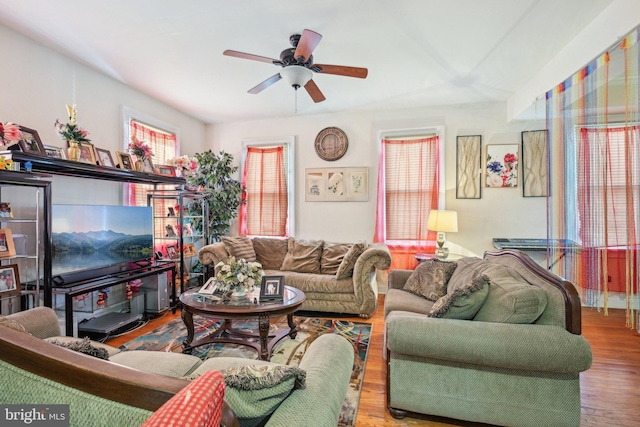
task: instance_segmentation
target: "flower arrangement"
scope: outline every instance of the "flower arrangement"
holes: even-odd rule
[[[128,146],[129,152],[137,157],[137,159],[142,160],[152,157],[153,153],[151,149],[144,141],[140,141],[134,134],[131,138],[131,142]]]
[[[237,260],[234,256],[230,256],[227,262],[219,262],[215,267],[219,270],[215,277],[218,282],[218,290],[224,291],[233,290],[240,290],[249,291],[260,282],[264,272],[260,263],[254,262],[248,262],[242,258]]]
[[[77,118],[77,114],[76,107],[67,105],[67,109],[69,122],[65,124],[61,123],[58,119],[54,124],[56,131],[60,137],[66,141],[77,141],[80,145],[84,142],[90,142],[90,139],[87,138],[88,132],[82,128],[78,126],[76,122]]]
[[[198,167],[198,162],[195,157],[191,158],[187,155],[182,156],[173,158],[167,160],[167,163],[172,166],[177,170],[175,171],[180,171],[184,176],[189,175],[196,171]]]
[[[16,125],[10,122],[4,124],[0,123],[0,139],[1,145],[12,145],[18,142],[21,137],[21,133],[18,125]]]

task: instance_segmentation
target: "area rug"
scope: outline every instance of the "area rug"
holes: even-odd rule
[[[318,336],[328,333],[338,334],[344,337],[353,345],[355,358],[349,387],[341,412],[338,426],[354,426],[355,422],[369,343],[373,325],[365,322],[354,322],[338,319],[313,318],[293,316],[299,330],[295,339],[284,338],[275,347],[271,358],[272,362],[297,366],[307,348]],[[142,350],[176,352],[181,352],[183,342],[186,337],[186,328],[181,319],[175,319],[150,332],[124,344],[120,348],[124,350]],[[216,343],[195,348],[191,354],[199,357],[203,360],[219,356],[258,359],[257,351],[251,347],[234,344]],[[210,334],[215,330],[219,321],[194,316],[195,334],[194,341]],[[257,330],[257,321],[253,320],[234,321],[234,328]],[[287,327],[286,317],[272,320],[271,332]]]

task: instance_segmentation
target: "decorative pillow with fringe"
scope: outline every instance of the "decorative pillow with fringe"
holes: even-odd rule
[[[467,285],[452,291],[436,301],[428,315],[430,317],[467,320],[473,319],[484,303],[489,292],[489,287],[490,279],[486,275],[482,275],[475,278]]]
[[[411,274],[404,285],[403,290],[417,295],[434,302],[447,294],[447,285],[452,275],[457,267],[457,263],[434,259],[421,262]]]
[[[49,342],[56,345],[75,351],[98,358],[106,360],[110,359],[109,358],[109,353],[106,349],[93,346],[87,336],[82,340],[67,342],[63,342],[55,340],[50,340]]]

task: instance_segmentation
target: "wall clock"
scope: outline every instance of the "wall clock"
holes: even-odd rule
[[[315,140],[315,149],[318,156],[322,159],[328,161],[334,161],[339,159],[344,156],[348,148],[348,140],[346,134],[340,129],[336,127],[328,127],[319,132]]]

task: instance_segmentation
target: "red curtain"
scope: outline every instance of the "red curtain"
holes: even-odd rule
[[[288,190],[287,186],[284,153],[284,146],[266,148],[248,147],[244,167],[243,182],[244,194],[243,192],[244,202],[241,206],[239,218],[240,234],[255,236],[288,236]]]
[[[440,167],[439,136],[434,137],[415,139],[383,139],[379,162],[376,225],[374,242],[384,242],[390,249],[392,256],[392,264],[390,269],[413,269],[417,264],[416,253],[434,253],[436,233],[426,229],[430,209],[438,209],[438,198]]]

